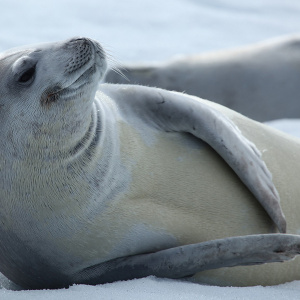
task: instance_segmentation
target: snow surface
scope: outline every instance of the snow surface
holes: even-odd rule
[[[0,51],[21,45],[66,39],[75,36],[87,36],[97,40],[120,62],[155,61],[167,59],[175,55],[196,53],[235,47],[287,34],[300,33],[300,2],[296,0],[253,0],[249,1],[229,0],[166,0],[162,1],[144,0],[127,0],[123,1],[113,0],[54,0],[48,1],[28,0],[24,1],[10,0],[0,0],[1,7],[0,14]],[[300,281],[269,287],[254,287],[242,288],[205,286],[174,280],[158,279],[154,277],[96,286],[75,285],[68,289],[35,291],[12,291],[5,288],[5,279],[0,276],[0,299],[46,299],[71,299],[75,300],[94,299],[161,299],[224,299],[300,299]],[[268,123],[274,127],[300,137],[300,120],[281,120]]]
[[[294,136],[300,138],[300,119],[279,119],[281,120],[276,120],[265,122],[265,124],[266,124],[277,129]]]

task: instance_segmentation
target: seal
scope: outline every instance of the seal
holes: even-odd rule
[[[299,64],[300,38],[299,34],[265,41],[260,43],[233,49],[201,54],[190,55],[174,58],[169,61],[158,63],[128,64],[119,68],[124,77],[111,70],[106,74],[106,81],[112,83],[125,83],[145,85],[183,92],[216,102],[239,112],[249,117],[262,122],[282,118],[299,118],[299,105],[300,87],[296,80],[300,77]]]
[[[299,141],[216,104],[193,96],[148,87],[99,84],[105,73],[107,64],[105,53],[100,44],[87,38],[76,38],[65,41],[10,50],[0,56],[0,120],[1,124],[0,137],[0,271],[17,285],[32,289],[66,287],[74,283],[96,284],[151,275],[172,278],[192,276],[192,280],[236,285],[271,284],[299,279],[299,261],[250,267],[246,265],[289,260],[300,253],[299,218],[300,205],[296,198],[299,193]],[[272,181],[272,177],[266,163],[273,174],[281,199]]]

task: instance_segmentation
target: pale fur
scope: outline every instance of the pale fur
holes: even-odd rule
[[[122,153],[122,162],[131,175],[131,184],[129,190],[125,193],[122,201],[118,202],[115,209],[119,218],[107,220],[110,224],[109,228],[134,228],[137,224],[152,228],[152,232],[166,237],[166,241],[170,240],[169,246],[172,246],[172,237],[176,239],[179,244],[187,244],[227,237],[261,233],[269,233],[274,231],[274,227],[266,213],[239,179],[223,160],[207,145],[196,140],[192,137],[174,133],[151,132],[152,138],[151,146],[142,135],[150,129],[143,124],[127,120],[118,122]],[[200,100],[225,114],[237,124],[244,135],[256,144],[263,154],[263,158],[271,171],[275,184],[279,191],[284,212],[286,216],[288,227],[288,233],[300,234],[300,220],[298,216],[300,209],[300,203],[298,199],[300,188],[298,183],[300,164],[297,159],[300,148],[300,144],[298,140],[247,118],[221,106],[205,100]],[[198,274],[197,279],[202,282],[224,285],[271,285],[293,280],[300,279],[299,264],[299,258],[289,263],[280,263],[251,267],[239,267],[216,270]],[[136,238],[129,242],[134,255],[140,244],[146,243],[147,235],[138,231]],[[107,98],[101,96],[101,102]],[[151,247],[156,247],[154,241]],[[99,90],[106,90],[105,86]],[[161,243],[160,238],[157,247]],[[120,245],[124,243],[123,239]]]
[[[116,258],[220,238],[252,234],[276,232],[275,226],[263,208],[223,159],[207,144],[189,134],[163,131],[144,111],[145,98],[151,99],[159,94],[159,90],[131,86],[127,87],[102,84],[94,96],[106,65],[104,58],[94,53],[90,62],[68,76],[62,67],[79,51],[77,46],[91,41],[72,41],[38,47],[42,52],[28,54],[38,58],[36,81],[27,89],[20,87],[11,90],[5,79],[1,82],[0,115],[1,124],[0,139],[0,166],[1,172],[0,193],[0,269],[21,284],[28,285],[25,274],[32,270],[28,265],[36,268],[38,276],[48,276],[48,269],[39,268],[40,259],[64,275],[71,276],[82,269]],[[300,233],[298,196],[300,191],[298,182],[300,166],[297,159],[300,145],[299,141],[216,104],[204,100],[187,97],[191,101],[199,101],[214,108],[227,116],[241,129],[242,133],[257,145],[273,175],[275,183],[280,193],[283,210],[286,215],[289,233]],[[300,279],[299,260],[290,263],[238,268],[201,273],[197,277],[199,281],[234,285],[275,284],[291,280]],[[69,93],[46,105],[40,99],[48,85],[60,83]],[[12,64],[25,53],[21,51],[6,56],[0,63],[3,74],[10,74]],[[96,65],[89,88],[80,86],[80,75]],[[164,92],[168,100],[176,101],[185,98],[180,95]],[[134,96],[138,101],[131,108],[129,100]],[[92,42],[93,47],[99,51],[99,45]],[[18,267],[23,272],[19,278]]]

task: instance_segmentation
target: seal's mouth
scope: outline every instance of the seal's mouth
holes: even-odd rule
[[[49,105],[52,103],[62,99],[65,100],[70,100],[81,97],[84,93],[85,88],[86,88],[94,81],[92,80],[91,79],[92,75],[96,72],[96,66],[94,65],[88,69],[78,78],[72,83],[68,86],[63,88],[62,87],[58,85],[51,88],[48,88],[43,94],[41,98],[41,101],[42,105]]]

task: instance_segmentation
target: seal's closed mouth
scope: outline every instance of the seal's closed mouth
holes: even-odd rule
[[[89,78],[96,72],[96,65],[94,64],[89,68],[74,81],[73,84],[69,85],[71,86],[75,85],[76,88],[79,88],[84,85],[90,82]]]
[[[83,93],[82,89],[88,85],[93,81],[89,79],[91,78],[91,77],[96,71],[96,67],[94,63],[92,66],[85,71],[73,82],[69,85],[65,87],[62,87],[58,85],[55,86],[47,89],[43,94],[41,98],[41,101],[42,105],[49,105],[54,102],[55,102],[60,99],[69,100],[76,98],[77,98],[83,94]]]

